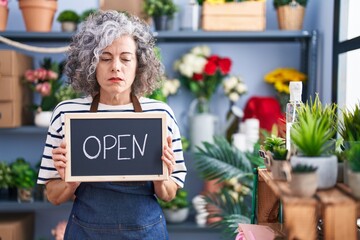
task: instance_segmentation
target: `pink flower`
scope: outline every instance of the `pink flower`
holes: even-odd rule
[[[45,83],[41,83],[37,84],[35,88],[37,92],[38,92],[43,96],[49,96],[51,92],[51,84],[48,82],[43,82]]]
[[[35,75],[37,79],[42,80],[47,80],[47,70],[42,68],[38,68],[40,69],[35,70]]]
[[[52,235],[55,237],[55,240],[62,240],[64,239],[64,235],[67,223],[67,221],[63,221],[59,222],[55,228],[51,230]]]
[[[55,72],[51,70],[48,70],[47,73],[47,79],[52,79],[56,80],[58,78],[58,74]]]
[[[8,0],[0,0],[0,6],[5,6],[6,8],[8,4]]]
[[[33,70],[27,70],[25,73],[25,79],[29,82],[35,82],[36,79],[35,74]]]

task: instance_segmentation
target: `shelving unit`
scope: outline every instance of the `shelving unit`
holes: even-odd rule
[[[300,50],[300,70],[308,74],[308,79],[307,84],[304,89],[303,97],[306,98],[312,93],[314,93],[318,83],[316,79],[317,71],[317,57],[318,35],[317,31],[275,31],[251,32],[231,32],[179,31],[175,32],[167,31],[154,33],[158,44],[199,43],[205,42],[210,43],[234,43],[238,44],[247,43],[283,43],[287,42],[299,44]],[[47,133],[47,129],[33,126],[25,126],[20,128],[8,129],[0,129],[0,159],[4,156],[10,156],[9,152],[17,146],[19,141],[23,141],[22,147],[21,151],[30,153],[39,152],[39,156],[41,156],[43,144]],[[43,236],[49,228],[54,227],[54,220],[47,221],[45,212],[51,211],[55,211],[67,214],[70,209],[71,203],[60,206],[54,206],[45,202],[37,202],[30,204],[21,204],[9,202],[0,202],[0,213],[17,212],[36,212],[36,219],[35,234],[36,238]],[[72,37],[72,33],[54,32],[49,33],[8,31],[4,32],[0,32],[0,36],[4,37],[17,42],[38,46],[47,45],[66,46]],[[220,239],[220,233],[218,229],[199,228],[195,224],[193,220],[184,224],[168,226],[171,239],[183,239],[188,236],[194,239],[194,233],[197,239]],[[201,191],[202,185],[193,165],[192,161],[187,161],[188,172],[187,181],[192,183],[185,187],[189,192],[190,199]],[[13,48],[0,43],[0,47]],[[186,157],[191,160],[191,155]]]

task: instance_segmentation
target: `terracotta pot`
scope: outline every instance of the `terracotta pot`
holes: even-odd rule
[[[316,170],[315,172],[307,173],[292,173],[291,176],[291,180],[289,184],[291,191],[294,196],[305,197],[312,197],[315,193],[317,189],[317,175]]]
[[[301,30],[303,25],[303,21],[305,12],[305,8],[298,4],[299,5],[293,6],[282,6],[277,8],[277,13],[279,29],[282,30]]]
[[[5,31],[6,29],[8,17],[9,10],[8,8],[4,6],[0,6],[0,31]]]
[[[54,17],[55,13],[57,9],[57,1],[53,0],[19,0],[19,8],[21,9],[26,28],[26,31],[37,32],[47,32],[51,31]]]

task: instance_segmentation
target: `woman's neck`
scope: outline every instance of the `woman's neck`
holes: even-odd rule
[[[123,105],[131,103],[131,101],[130,94],[127,94],[124,93],[120,94],[116,94],[112,95],[106,94],[100,94],[100,100],[99,102],[103,104],[110,105]]]

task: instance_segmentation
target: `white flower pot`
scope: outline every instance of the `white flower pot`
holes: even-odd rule
[[[191,150],[194,152],[196,149],[196,147],[203,147],[202,143],[205,142],[213,143],[213,138],[216,132],[216,127],[217,119],[214,115],[207,113],[203,113],[192,116],[190,121],[191,127],[190,125],[191,131],[190,129]]]
[[[292,173],[291,176],[291,180],[289,184],[290,190],[291,188],[291,192],[294,196],[305,197],[312,197],[315,193],[317,189],[317,173],[315,172],[311,172],[309,173]]]
[[[39,112],[36,112],[34,122],[36,126],[41,127],[49,127],[52,115],[52,111],[43,111]]]
[[[291,157],[290,162],[292,166],[294,166],[298,164],[302,164],[311,165],[317,167],[318,181],[318,189],[327,189],[335,186],[337,181],[338,167],[338,163],[336,155],[317,157],[312,157],[298,156],[296,155]]]
[[[189,208],[183,208],[181,209],[163,209],[164,215],[167,222],[172,223],[180,223],[186,220],[189,214]]]

